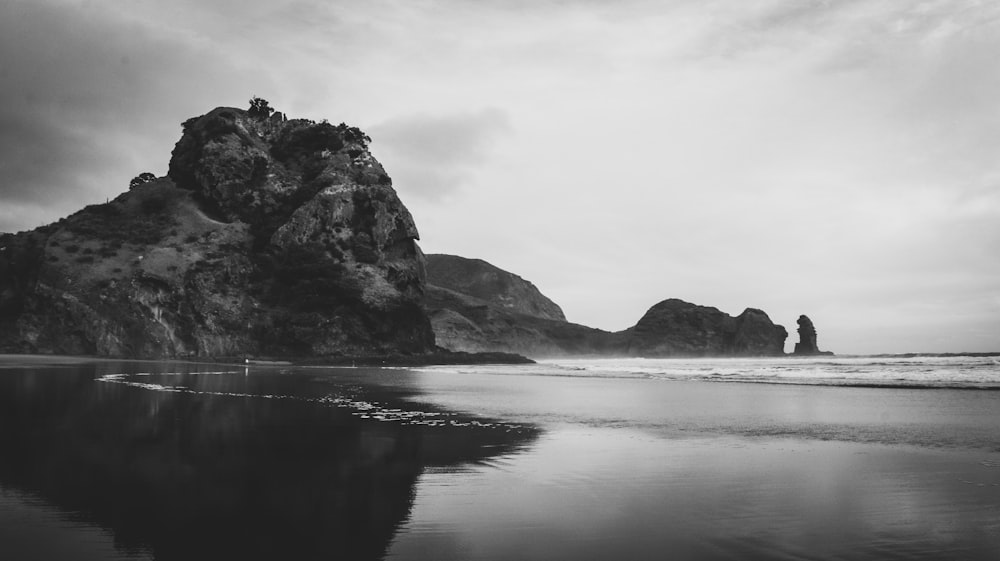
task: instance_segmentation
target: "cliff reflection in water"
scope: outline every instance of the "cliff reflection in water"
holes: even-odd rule
[[[392,391],[362,384],[366,373],[311,371],[212,374],[148,375],[133,385],[99,382],[100,377],[149,369],[151,364],[96,363],[84,365],[0,369],[0,486],[28,493],[56,506],[66,516],[111,530],[120,551],[150,550],[157,559],[381,558],[396,529],[409,516],[416,479],[426,467],[462,464],[513,451],[533,440],[537,431],[530,427],[494,427],[455,422],[461,418],[446,412],[426,413],[449,415],[447,423],[389,422],[361,418],[340,396],[349,391],[357,404],[361,398],[406,411],[406,386],[394,385]],[[158,365],[165,372],[189,365]]]

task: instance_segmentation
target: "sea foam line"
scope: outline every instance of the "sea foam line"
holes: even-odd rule
[[[374,402],[357,399],[356,395],[349,394],[361,391],[357,386],[349,389],[348,395],[330,394],[320,398],[313,398],[289,395],[234,392],[204,391],[196,390],[186,386],[159,384],[129,380],[133,377],[196,375],[244,374],[244,371],[216,371],[214,372],[176,372],[156,373],[144,372],[129,374],[123,373],[102,375],[95,380],[102,382],[119,384],[151,391],[161,392],[248,398],[285,399],[315,403],[350,410],[352,415],[362,419],[383,422],[394,422],[404,425],[416,425],[436,427],[448,426],[453,427],[473,427],[503,429],[508,432],[521,430],[523,426],[507,423],[496,423],[474,420],[460,420],[447,417],[457,417],[459,413],[412,410],[406,410]]]

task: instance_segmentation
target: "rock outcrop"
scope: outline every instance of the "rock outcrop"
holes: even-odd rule
[[[418,232],[410,214],[398,198],[385,171],[368,150],[369,139],[356,128],[229,108],[219,108],[183,123],[183,135],[173,152],[167,177],[135,182],[133,188],[105,205],[94,205],[51,225],[0,239],[0,352],[57,353],[133,357],[365,355],[391,353],[422,353],[434,349],[433,331],[421,304],[423,289],[423,257],[416,243]]]
[[[832,352],[819,351],[816,331],[811,319],[804,315],[800,315],[797,321],[798,327],[799,342],[796,342],[793,354],[798,355],[832,355]]]
[[[510,312],[547,319],[562,321],[566,319],[560,307],[541,293],[535,285],[515,274],[508,272],[480,259],[471,259],[447,254],[428,254],[426,258],[427,284],[473,297]]]
[[[437,344],[451,351],[474,352],[498,352],[515,353],[531,357],[546,357],[571,355],[620,354],[622,347],[615,334],[573,323],[513,312],[508,309],[469,295],[429,284],[426,289],[425,302],[429,312]]]
[[[385,171],[368,150],[369,138],[357,128],[272,115],[265,103],[251,104],[251,111],[221,107],[185,122],[165,178],[145,173],[133,179],[130,190],[104,205],[93,205],[58,222],[19,234],[0,234],[0,352],[78,354],[141,358],[246,356],[305,357],[426,355],[440,346],[451,351],[520,353],[531,356],[586,355],[641,356],[737,356],[780,355],[787,333],[760,310],[748,309],[738,316],[674,299],[653,306],[634,327],[614,333],[567,322],[561,308],[525,279],[479,260],[447,255],[422,256],[413,218],[398,198]],[[802,315],[796,354],[819,354],[811,322]]]
[[[519,276],[499,269],[482,261],[446,256],[449,263],[462,263],[462,267],[448,266],[447,288],[434,282],[444,276],[434,270],[442,261],[428,256],[428,283],[425,298],[438,345],[451,350],[473,352],[493,351],[518,353],[533,357],[576,356],[590,355],[658,357],[685,356],[781,356],[787,334],[783,326],[774,324],[764,312],[750,308],[735,318],[716,309],[692,304],[675,299],[663,301],[651,308],[634,327],[618,332],[609,332],[564,321],[560,309],[559,320],[534,312],[540,307],[536,302],[552,302]],[[490,293],[503,283],[481,282],[486,274],[521,281],[530,286],[528,303],[520,306],[508,305],[510,301],[504,294],[497,295]]]
[[[635,326],[627,330],[628,354],[632,356],[657,357],[686,356],[773,356],[782,355],[787,333],[784,327],[774,324],[763,310],[747,308],[738,317],[733,317],[715,308],[696,305],[676,299],[669,299],[656,304],[648,310]]]
[[[429,312],[437,344],[451,351],[474,352],[504,352],[536,357],[620,353],[622,347],[613,333],[567,322],[560,307],[540,292],[534,284],[513,273],[503,270],[483,260],[431,253],[427,258],[427,283],[424,302]]]

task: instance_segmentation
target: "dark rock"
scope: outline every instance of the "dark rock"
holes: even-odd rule
[[[411,215],[398,198],[387,175],[368,150],[368,138],[355,127],[286,119],[279,112],[266,119],[236,108],[219,108],[184,123],[184,134],[174,149],[168,176],[139,184],[107,204],[91,206],[54,224],[1,239],[0,264],[0,352],[83,354],[130,357],[380,355],[424,353],[435,349],[430,322],[421,305],[423,289],[423,257],[414,241],[419,237]]]
[[[656,357],[685,356],[773,356],[782,355],[787,332],[782,326],[773,324],[768,316],[761,310],[749,308],[735,318],[715,308],[696,305],[676,299],[669,299],[652,306],[635,326],[626,331],[628,343],[628,353],[633,356]]]
[[[580,325],[567,322],[560,307],[544,295],[530,282],[517,275],[496,267],[480,259],[469,259],[452,255],[432,254],[427,256],[427,284],[424,302],[429,311],[437,345],[455,352],[478,353],[489,352],[515,353],[534,357],[597,354],[620,354],[622,348],[614,334]]]
[[[514,313],[561,321],[566,319],[560,307],[540,292],[535,285],[519,276],[496,267],[485,261],[444,254],[428,254],[427,259],[427,280],[428,284],[473,297],[492,305]]]
[[[560,312],[557,320],[533,312],[539,308],[538,302],[552,302],[539,293],[536,288],[519,277],[481,261],[447,256],[429,256],[428,281],[424,302],[428,309],[438,345],[454,351],[478,352],[487,351],[512,352],[534,357],[578,355],[631,356],[661,357],[670,356],[781,356],[787,333],[782,326],[773,324],[765,312],[749,308],[734,318],[714,308],[698,306],[677,300],[666,300],[651,308],[633,328],[614,333],[566,322]],[[483,281],[483,277],[516,279],[532,289],[523,293],[527,302],[519,305],[517,298],[499,297],[496,292],[501,283]],[[448,267],[441,267],[441,257],[447,258]]]
[[[800,315],[797,321],[798,327],[799,342],[796,343],[793,354],[798,355],[832,355],[832,352],[828,352],[820,351],[817,344],[817,336],[815,328],[811,320],[806,315]]]
[[[427,285],[425,299],[438,345],[451,351],[475,353],[480,352],[506,352],[535,357],[602,354],[609,355],[622,355],[624,348],[616,334],[564,321],[517,313],[474,297],[434,285]]]

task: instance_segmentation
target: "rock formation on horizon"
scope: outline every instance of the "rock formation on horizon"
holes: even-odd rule
[[[609,332],[565,321],[560,310],[559,319],[525,312],[539,308],[538,302],[552,302],[538,292],[529,299],[532,303],[518,307],[502,305],[508,300],[490,293],[489,289],[504,283],[491,284],[476,281],[490,275],[527,282],[482,260],[458,258],[440,259],[432,255],[428,259],[428,283],[425,299],[438,345],[450,350],[472,352],[491,351],[512,352],[534,357],[601,355],[655,357],[690,356],[781,356],[787,335],[785,328],[774,324],[763,311],[749,308],[735,318],[715,308],[700,306],[674,299],[666,300],[651,307],[635,326],[619,332]],[[448,288],[437,286],[434,279],[448,278]],[[446,268],[447,274],[434,270],[439,267]],[[455,262],[463,263],[463,267],[452,267]]]
[[[517,275],[501,269],[483,260],[444,254],[426,254],[427,284],[474,297],[512,312],[547,319],[566,321],[562,309],[554,302],[542,294],[535,285]]]
[[[788,334],[784,327],[774,324],[764,311],[748,307],[739,316],[733,317],[713,307],[700,306],[676,299],[669,299],[656,304],[648,310],[635,326],[627,330],[629,356],[659,357],[682,356],[779,356],[784,354],[783,347]]]
[[[0,352],[52,353],[131,357],[256,356],[308,356],[352,354],[423,353],[434,349],[433,331],[421,304],[423,289],[423,257],[415,242],[419,235],[411,215],[398,198],[385,171],[368,150],[369,138],[357,128],[272,115],[266,103],[244,110],[222,106],[184,123],[182,136],[173,151],[167,177],[135,181],[132,189],[106,204],[92,205],[56,223],[27,232],[0,236]]]
[[[437,344],[448,350],[466,352],[506,352],[538,357],[613,352],[619,347],[611,348],[610,333],[566,321],[561,309],[527,280],[482,260],[439,254],[428,254],[427,259],[427,282],[424,302],[429,312]]]
[[[166,178],[144,173],[132,180],[129,190],[106,204],[92,205],[55,223],[17,234],[0,234],[0,352],[91,355],[134,358],[263,356],[282,357],[416,355],[443,349],[472,352],[497,351],[536,356],[738,356],[781,355],[787,332],[760,310],[749,308],[735,318],[713,308],[668,299],[654,306],[631,328],[614,333],[568,322],[559,306],[525,279],[477,259],[432,254],[429,263],[429,284],[415,222],[396,194],[385,171],[368,150],[369,137],[355,127],[286,118],[255,97],[249,111],[223,106],[183,123],[183,134],[173,150]]]
[[[795,345],[793,355],[829,355],[834,353],[826,351],[820,351],[818,347],[816,330],[811,320],[805,315],[800,315],[797,321],[798,327],[797,332],[800,340]]]

